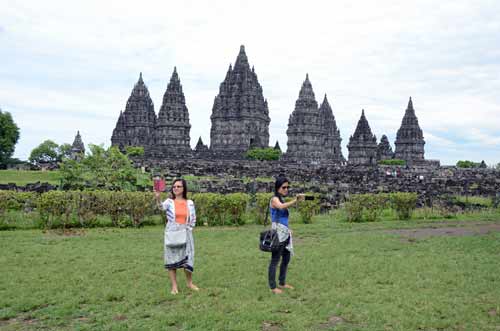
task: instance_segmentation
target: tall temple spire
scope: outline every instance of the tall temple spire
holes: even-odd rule
[[[235,62],[234,69],[236,71],[245,70],[249,70],[249,64],[247,56],[245,52],[245,48],[243,44],[242,46],[241,44],[239,53]]]
[[[407,164],[425,160],[424,159],[424,148],[425,142],[423,136],[423,134],[418,122],[413,105],[412,99],[410,96],[407,108],[403,117],[401,125],[397,133],[395,144],[395,158],[406,160]]]
[[[146,85],[144,84],[143,77],[141,72],[138,79],[133,88],[130,97],[128,98],[124,112],[120,114],[119,118],[111,139],[112,145],[117,146],[123,149],[127,146],[137,146],[144,147],[145,152],[148,153],[154,143],[154,131],[156,119],[156,115],[154,109],[154,105]]]
[[[302,85],[301,89],[299,93],[299,98],[297,101],[298,103],[299,101],[309,103],[314,103],[317,108],[317,104],[311,82],[310,82],[308,74],[306,74],[306,77]]]
[[[186,105],[185,98],[182,87],[176,67],[174,68],[171,78],[163,97],[163,101],[158,116],[155,133],[155,149],[158,156],[164,155],[185,154],[191,152],[190,141],[190,130],[191,126],[189,122],[189,113]]]
[[[305,160],[311,162],[315,162],[325,158],[325,154],[323,148],[323,142],[325,134],[323,125],[323,121],[313,90],[308,74],[307,75],[301,87],[298,98],[295,104],[295,108],[289,118],[287,132],[287,151],[283,158],[292,161]]]
[[[250,67],[244,46],[242,45],[233,68],[229,67],[224,80],[220,85],[219,92],[214,101],[211,117],[212,123],[210,137],[211,151],[223,158],[241,158],[250,147],[257,147],[264,148],[269,146],[269,126],[270,120],[268,106],[263,96],[262,88],[258,80],[254,69]]]
[[[341,149],[341,141],[340,132],[337,126],[333,112],[331,107],[328,101],[327,94],[325,93],[323,101],[319,109],[321,120],[323,127],[324,133],[323,150],[324,148],[325,157],[329,160],[337,163],[341,163],[345,162]]]
[[[377,145],[376,136],[372,134],[371,129],[366,118],[365,113],[363,108],[361,116],[357,124],[354,134],[350,138],[347,146],[349,153],[348,160],[349,164],[355,164],[374,165],[377,161]]]

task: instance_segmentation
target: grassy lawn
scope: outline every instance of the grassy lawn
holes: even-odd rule
[[[184,285],[184,275],[179,274],[180,295],[170,296],[167,275],[162,266],[163,228],[159,226],[131,229],[103,228],[74,230],[65,234],[57,231],[21,230],[0,232],[0,330],[275,330],[500,330],[500,232],[471,236],[434,236],[409,240],[386,231],[390,229],[443,226],[434,221],[387,222],[352,224],[333,221],[329,215],[315,219],[315,224],[294,226],[295,256],[291,260],[288,281],[297,287],[281,295],[272,295],[267,287],[267,271],[270,255],[257,249],[257,236],[263,227],[255,225],[226,228],[197,228],[195,232],[196,250],[194,282],[201,288],[200,292],[190,292]],[[454,221],[453,226],[468,225],[470,221]]]
[[[60,183],[59,173],[57,170],[53,171],[36,171],[14,170],[0,170],[0,184],[16,183],[19,186],[23,186],[27,184],[39,182],[47,182],[54,185]]]

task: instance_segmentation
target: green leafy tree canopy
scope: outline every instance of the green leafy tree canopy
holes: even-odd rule
[[[130,159],[117,148],[113,146],[107,149],[102,146],[89,144],[89,154],[84,156],[79,162],[71,159],[64,159],[60,165],[60,172],[62,180],[62,184],[65,189],[100,189],[120,191],[132,191],[141,190],[152,185],[150,177],[148,173],[142,173],[140,169],[134,168]]]
[[[46,140],[31,151],[29,158],[30,162],[37,165],[42,163],[55,162],[58,160],[58,151],[59,145],[51,140]]]
[[[17,143],[20,135],[19,129],[13,120],[11,114],[8,112],[3,112],[0,107],[0,168],[5,168],[14,152],[16,143]]]

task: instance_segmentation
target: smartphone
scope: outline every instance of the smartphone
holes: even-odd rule
[[[166,180],[157,178],[158,179],[154,179],[154,191],[159,192],[163,192],[165,189],[165,181]]]
[[[316,198],[313,196],[305,196],[305,198],[303,199],[308,200],[313,200]]]

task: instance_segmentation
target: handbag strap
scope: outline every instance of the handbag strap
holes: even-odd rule
[[[271,204],[271,202],[274,197],[275,196],[271,197],[270,201],[269,199],[268,205],[266,209],[266,216],[264,221],[264,225],[267,225],[268,215],[269,217],[269,211]],[[272,220],[271,221],[272,223]]]

